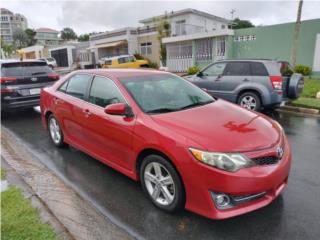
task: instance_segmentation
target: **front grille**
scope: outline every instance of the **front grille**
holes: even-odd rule
[[[280,159],[278,157],[274,156],[267,156],[265,157],[253,158],[252,160],[258,165],[267,165],[276,164]]]

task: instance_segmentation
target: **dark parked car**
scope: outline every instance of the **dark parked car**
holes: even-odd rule
[[[52,71],[52,69],[48,66],[46,62],[37,60],[28,61],[10,60],[0,61],[1,71],[1,111],[11,111],[17,109],[26,108],[30,108],[39,105],[40,96],[40,92],[42,88],[48,86],[52,84],[59,79],[59,75]]]
[[[185,77],[199,87],[204,89],[210,94],[216,97],[221,98],[236,103],[245,108],[258,111],[264,108],[274,108],[279,106],[285,100],[298,98],[303,89],[304,81],[302,74],[294,73],[290,66],[287,62],[282,62],[271,60],[223,60],[209,65],[202,70],[196,75]]]

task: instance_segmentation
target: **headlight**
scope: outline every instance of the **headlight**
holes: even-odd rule
[[[207,152],[192,148],[189,148],[190,151],[195,158],[196,159],[208,165],[216,167],[216,168],[231,172],[235,172],[242,168],[245,168],[250,167],[255,165],[254,162],[249,159],[245,156],[241,154],[237,153],[227,153]]]

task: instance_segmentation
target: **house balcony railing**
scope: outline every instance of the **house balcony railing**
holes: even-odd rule
[[[203,26],[199,26],[190,24],[181,24],[179,25],[175,25],[171,35],[172,37],[177,36],[187,35],[194,34],[198,33],[205,32],[205,28]]]

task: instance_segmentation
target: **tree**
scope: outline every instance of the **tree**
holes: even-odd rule
[[[36,44],[36,40],[35,37],[36,33],[33,29],[29,29],[29,28],[25,30],[25,32],[27,36],[27,45],[30,46],[34,45]]]
[[[65,28],[61,31],[61,39],[66,40],[73,40],[77,39],[77,35],[76,34],[72,28],[67,27]]]
[[[82,34],[78,36],[78,41],[82,42],[89,41],[90,34]]]
[[[5,58],[10,58],[11,56],[15,51],[15,46],[12,44],[6,44],[1,37],[1,47],[3,51],[3,53]]]
[[[160,59],[164,67],[165,65],[166,67],[166,59],[167,57],[166,46],[163,42],[162,44],[162,38],[169,37],[170,35],[170,23],[165,19],[161,19],[157,27],[158,35],[158,39],[160,43]]]
[[[17,48],[21,48],[26,46],[28,41],[28,37],[26,33],[21,29],[15,29],[15,31],[14,31],[12,36],[13,38],[13,40]]]
[[[295,68],[296,62],[297,49],[298,43],[298,39],[300,30],[301,20],[301,16],[302,10],[303,0],[299,0],[298,10],[297,15],[297,19],[295,25],[293,40],[292,48],[291,53],[291,63]]]
[[[254,27],[254,25],[248,20],[240,20],[239,18],[235,18],[232,23],[232,29],[240,29]]]

